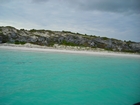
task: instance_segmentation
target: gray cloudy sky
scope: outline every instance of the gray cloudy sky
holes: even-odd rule
[[[85,33],[91,35],[103,36],[125,40],[130,40],[140,42],[140,0],[0,0],[0,26],[13,26],[20,29],[20,28],[31,29],[33,28],[38,29],[63,30],[82,33],[85,34]]]

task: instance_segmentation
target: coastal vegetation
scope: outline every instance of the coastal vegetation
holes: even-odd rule
[[[5,43],[22,44],[30,43],[32,44],[44,46],[53,46],[57,44],[59,45],[72,46],[86,47],[93,48],[100,48],[109,51],[127,52],[136,53],[140,53],[140,42],[124,41],[112,38],[102,37],[93,35],[81,34],[77,32],[77,33],[72,32],[68,31],[54,31],[41,29],[39,30],[33,29],[29,30],[21,29],[19,30],[15,28],[10,26],[5,26],[7,27],[0,27],[0,43]]]
[[[16,39],[15,44],[25,44],[27,43],[23,41],[19,41],[17,40]]]

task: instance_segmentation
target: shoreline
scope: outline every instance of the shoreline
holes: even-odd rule
[[[96,51],[91,50],[93,51],[89,50],[75,50],[61,49],[52,47],[40,46],[37,45],[33,46],[32,45],[28,46],[23,45],[7,44],[0,44],[0,49],[4,49],[15,50],[32,51],[47,52],[53,52],[66,53],[81,54],[87,54],[94,55],[109,56],[113,56],[128,57],[136,57],[140,58],[140,54],[130,53],[120,52],[106,51],[102,51],[94,50]]]

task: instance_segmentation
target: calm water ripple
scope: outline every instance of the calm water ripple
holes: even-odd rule
[[[55,53],[47,52],[34,52],[24,51],[8,50],[4,50],[0,49],[0,105],[32,105],[30,104],[37,105],[132,105],[140,101],[140,58],[124,57],[100,56],[89,55],[79,54]]]

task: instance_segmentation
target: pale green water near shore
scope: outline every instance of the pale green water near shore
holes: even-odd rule
[[[96,56],[92,55],[76,54],[61,53],[41,52],[36,52],[9,50],[4,50],[0,49],[0,105],[131,105],[137,102],[140,102],[140,58],[128,57]]]

